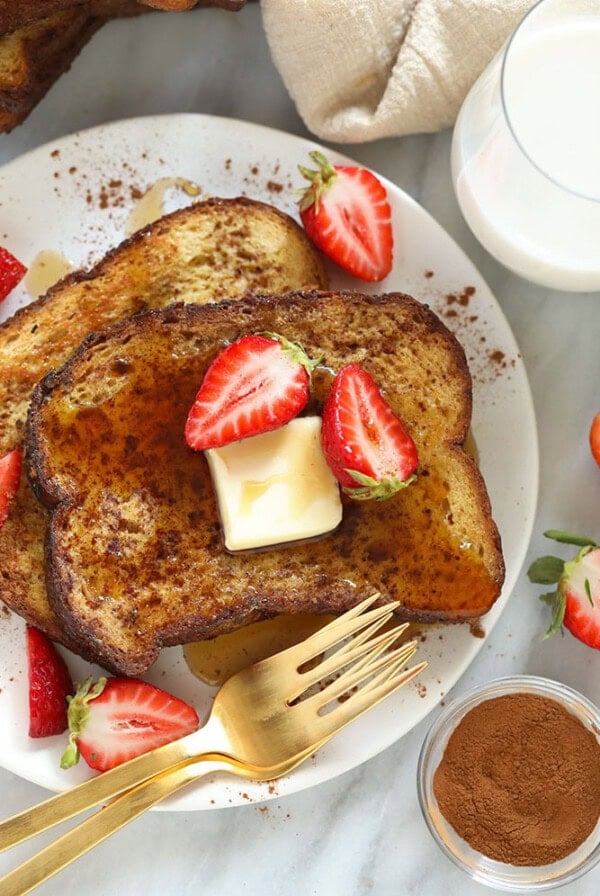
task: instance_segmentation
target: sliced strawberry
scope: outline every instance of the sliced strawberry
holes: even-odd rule
[[[68,708],[67,698],[74,693],[73,683],[67,665],[51,640],[38,629],[27,626],[27,652],[29,691],[29,736],[33,738],[45,737],[60,734],[68,728],[67,714]]]
[[[593,418],[589,433],[589,442],[592,455],[597,464],[600,466],[600,411]]]
[[[574,560],[566,563],[563,576],[559,583],[558,590],[564,596],[565,606],[563,625],[581,641],[596,649],[600,649],[600,548],[583,548]]]
[[[308,155],[317,166],[316,171],[299,165],[300,172],[310,183],[299,203],[301,220],[308,235],[318,248],[345,270],[364,281],[380,281],[390,273],[393,260],[393,236],[391,222],[391,210],[385,188],[375,175],[367,169],[354,166],[332,165],[322,153],[314,151]]]
[[[235,441],[280,427],[292,420],[307,403],[310,390],[310,374],[318,362],[310,360],[301,346],[275,334],[254,334],[244,336],[227,346],[209,366],[188,416],[185,428],[186,443],[192,448],[198,450],[220,447]]]
[[[414,480],[418,461],[417,451],[414,442],[381,394],[371,375],[356,363],[341,369],[334,379],[324,405],[321,435],[323,451],[329,466],[347,494],[358,499],[387,499]]]
[[[8,516],[11,503],[18,490],[20,481],[22,462],[22,453],[20,449],[14,449],[0,459],[0,529]]]
[[[75,764],[81,755],[91,768],[101,771],[105,771],[139,755],[191,733],[198,728],[199,720],[197,713],[190,705],[141,679],[115,678],[102,678],[93,686],[91,678],[84,682],[69,703],[68,715],[70,732],[70,743],[61,760],[61,767],[68,768]]]
[[[23,278],[27,271],[26,267],[6,249],[0,246],[0,301],[6,298],[9,294]]]
[[[528,575],[531,581],[538,584],[557,584],[557,590],[541,595],[540,599],[551,606],[553,613],[552,623],[546,632],[546,638],[565,626],[577,639],[596,649],[600,649],[600,549],[592,539],[572,533],[550,530],[544,535],[560,542],[578,546],[580,549],[574,559],[565,562],[560,558],[552,556],[539,557],[529,568]]]

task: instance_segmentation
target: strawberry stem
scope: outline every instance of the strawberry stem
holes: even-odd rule
[[[106,684],[107,678],[100,678],[94,686],[93,680],[90,676],[79,686],[75,695],[68,698],[69,706],[68,712],[69,732],[69,743],[61,758],[60,765],[64,770],[70,768],[79,762],[80,755],[77,740],[84,730],[89,719],[89,703],[101,694]]]
[[[310,182],[310,186],[304,190],[299,202],[299,207],[302,212],[314,205],[315,213],[318,213],[320,199],[323,194],[334,182],[337,177],[337,171],[324,154],[317,150],[309,152],[310,159],[318,166],[317,171],[298,164],[298,170],[303,177]]]
[[[336,172],[334,167],[323,153],[317,150],[309,152],[309,155],[312,160],[318,167],[322,177],[325,179],[330,179],[336,176]]]
[[[377,480],[356,470],[346,469],[345,472],[349,474],[357,483],[359,487],[355,488],[343,487],[343,493],[356,500],[386,500],[415,481],[418,477],[414,473],[405,480],[401,480],[398,478],[389,478],[381,480]]]
[[[260,334],[261,335],[279,342],[282,346],[283,350],[288,354],[293,361],[304,367],[309,377],[317,366],[323,361],[323,355],[315,359],[311,359],[301,343],[297,342],[292,342],[282,335],[269,331],[265,331]]]

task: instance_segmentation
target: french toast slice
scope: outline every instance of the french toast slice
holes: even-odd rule
[[[338,613],[375,590],[400,602],[400,615],[409,620],[449,622],[475,618],[488,611],[500,592],[505,568],[484,482],[472,457],[463,449],[471,418],[471,381],[464,353],[456,339],[428,307],[403,294],[368,296],[352,293],[303,292],[207,305],[177,305],[158,311],[144,312],[88,338],[59,371],[49,374],[35,389],[28,419],[27,440],[30,479],[50,513],[46,552],[46,572],[50,599],[62,627],[81,654],[120,674],[139,675],[150,667],[162,646],[209,638],[279,613]],[[311,357],[323,356],[309,413],[318,411],[334,371],[353,361],[367,368],[415,441],[420,459],[417,481],[385,502],[345,499],[340,527],[318,540],[248,553],[228,553],[223,546],[217,507],[206,458],[187,447],[183,436],[186,417],[207,366],[225,344],[244,334],[267,331],[301,342]]]
[[[23,122],[61,74],[68,70],[84,46],[109,19],[128,17],[156,10],[182,11],[194,6],[218,6],[233,11],[240,9],[246,0],[205,0],[197,3],[183,0],[91,0],[0,0],[0,132],[8,132]]]
[[[144,308],[161,308],[174,300],[202,303],[254,293],[279,293],[303,287],[327,288],[328,280],[320,256],[293,219],[269,205],[246,198],[201,201],[162,218],[118,246],[90,270],[70,274],[38,300],[20,310],[0,326],[0,456],[22,444],[26,417],[33,387],[48,371],[61,365],[87,335]],[[73,647],[48,603],[44,577],[44,541],[47,517],[24,477],[8,518],[0,530],[0,600],[31,623],[68,647]]]
[[[104,0],[0,0],[0,34],[4,34],[62,11],[78,6],[102,3]],[[196,6],[216,6],[233,11],[240,9],[245,5],[246,0],[139,0],[140,4],[161,10],[184,11]],[[98,14],[98,10],[94,9],[94,14]]]
[[[26,25],[33,25],[63,12],[72,11],[77,7],[88,6],[92,0],[0,0],[0,34],[4,35],[10,32],[14,32]]]
[[[88,2],[75,4],[51,4],[44,17],[26,21],[7,33],[0,30],[0,132],[8,132],[24,120],[61,74],[68,70],[82,48],[103,24],[111,18],[136,15],[149,11],[148,7],[132,0],[88,0]],[[0,7],[0,21],[21,21],[16,17],[20,10],[4,11]]]

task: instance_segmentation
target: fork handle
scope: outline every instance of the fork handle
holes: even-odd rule
[[[0,893],[4,896],[24,896],[39,885],[147,810],[153,805],[175,792],[199,776],[195,763],[205,758],[199,756],[192,765],[188,762],[142,782],[120,796],[69,831],[28,860],[0,879]],[[211,763],[201,774],[206,774],[224,768],[231,770],[231,765],[224,762]]]
[[[0,823],[0,851],[5,850],[78,814],[110,799],[148,779],[199,754],[213,755],[221,753],[217,746],[223,739],[220,735],[218,722],[215,717],[210,717],[206,725],[186,738],[170,743],[96,776]]]

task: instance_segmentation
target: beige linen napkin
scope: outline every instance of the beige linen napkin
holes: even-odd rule
[[[273,59],[307,127],[320,138],[338,142],[362,142],[390,136],[434,131],[452,124],[471,85],[500,48],[524,13],[533,5],[533,0],[261,0],[263,22]]]

